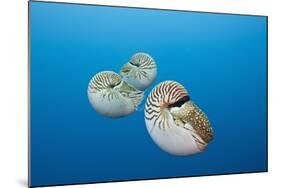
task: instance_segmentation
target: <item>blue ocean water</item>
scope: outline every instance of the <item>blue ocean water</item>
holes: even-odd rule
[[[266,67],[267,61],[266,52],[267,44],[266,17],[155,10],[93,6],[36,2],[30,2],[30,94],[31,107],[30,126],[30,186],[144,179],[234,173],[267,171],[267,136]],[[98,114],[91,106],[87,97],[88,82],[98,71],[107,70],[118,72],[122,65],[128,61],[132,54],[140,51],[149,53],[155,60],[158,66],[158,78],[146,92],[146,96],[155,85],[165,80],[175,80],[184,85],[190,94],[191,99],[207,114],[215,133],[215,138],[202,153],[185,157],[175,157],[164,152],[155,145],[148,134],[145,126],[143,109],[139,109],[134,113],[124,118],[112,119]]]

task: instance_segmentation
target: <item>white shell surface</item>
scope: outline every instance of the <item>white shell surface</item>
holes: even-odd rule
[[[121,79],[119,75],[114,72],[110,71],[104,71],[97,74],[90,80],[87,93],[88,93],[88,98],[93,108],[99,113],[106,116],[113,117],[120,117],[128,115],[134,112],[136,108],[142,100],[143,96],[143,92],[138,90],[131,86]]]
[[[128,82],[131,85],[135,87],[135,88],[143,91],[149,87],[156,78],[157,74],[157,68],[156,64],[154,60],[149,54],[143,53],[136,53],[131,57],[130,61],[121,68],[120,73],[124,81]]]
[[[158,127],[154,127],[153,122],[146,119],[145,120],[146,126],[149,133],[154,142],[163,150],[173,155],[183,156],[188,155],[194,154],[200,152],[200,150],[194,140],[190,132],[181,127],[177,126],[174,122],[171,116],[171,119],[168,120],[169,122],[170,127],[165,130],[161,129]]]

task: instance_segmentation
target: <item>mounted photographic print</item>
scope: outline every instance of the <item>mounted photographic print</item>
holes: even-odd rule
[[[29,1],[29,183],[29,187],[138,180],[259,172],[267,172],[267,16],[261,16],[140,8],[94,5]]]

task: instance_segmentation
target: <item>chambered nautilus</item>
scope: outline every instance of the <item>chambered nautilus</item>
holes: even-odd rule
[[[195,154],[204,150],[209,142],[213,139],[213,132],[209,120],[202,110],[191,101],[188,93],[182,85],[174,81],[164,81],[155,87],[148,96],[145,106],[145,120],[147,129],[154,142],[163,150],[173,155],[181,155],[179,156]]]
[[[153,58],[149,55],[145,53],[136,53],[131,57],[130,61],[123,66],[120,71],[120,74],[124,80],[136,88],[143,91],[150,86],[155,79],[157,74],[157,69],[156,64]]]
[[[134,112],[136,108],[141,102],[143,98],[143,92],[136,89],[124,81],[122,79],[117,73],[110,71],[103,71],[96,74],[90,81],[88,87],[88,98],[91,104],[95,110],[101,114],[112,117],[119,117],[127,115]]]

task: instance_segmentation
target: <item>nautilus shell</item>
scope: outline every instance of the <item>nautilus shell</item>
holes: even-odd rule
[[[143,92],[136,89],[121,79],[121,78],[117,73],[110,71],[103,71],[95,75],[90,81],[88,87],[88,98],[91,104],[96,111],[101,114],[111,117],[120,117],[125,116],[135,111],[136,107],[140,104],[143,98]]]
[[[120,73],[124,80],[136,88],[143,91],[144,90],[150,86],[155,79],[157,74],[157,69],[156,64],[152,57],[149,55],[145,53],[136,53],[131,57],[130,61],[121,68]]]
[[[181,156],[194,154],[204,150],[209,142],[213,139],[213,131],[207,117],[200,108],[193,103],[190,99],[188,93],[182,85],[174,81],[164,81],[155,87],[148,96],[145,106],[145,120],[147,129],[154,142],[163,150],[173,155],[179,155]]]

